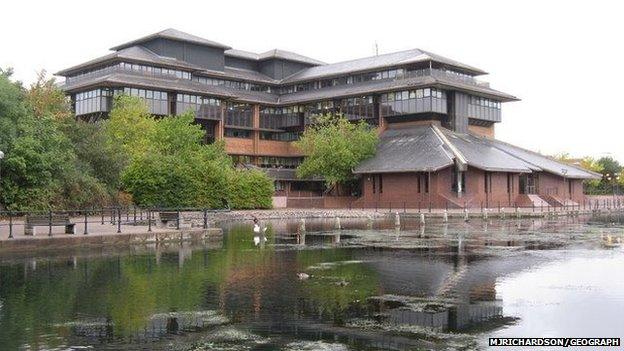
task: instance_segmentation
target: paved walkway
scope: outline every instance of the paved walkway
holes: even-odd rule
[[[49,226],[39,226],[35,227],[36,235],[32,236],[24,235],[24,222],[21,218],[13,221],[11,227],[8,220],[5,217],[0,223],[0,240],[5,240],[9,239],[9,232],[12,230],[13,238],[18,239],[35,239],[43,237],[49,237]],[[108,217],[102,225],[101,217],[88,217],[87,224],[87,235],[114,235],[118,234],[118,226],[116,221],[113,225]],[[85,229],[85,217],[72,217],[70,223],[75,223],[75,234],[64,234],[64,226],[52,226],[52,237],[67,237],[84,235]],[[139,220],[135,226],[132,220],[127,223],[123,217],[120,228],[122,233],[129,234],[149,233],[148,226],[146,222],[141,223]],[[157,227],[155,223],[152,223],[152,232],[168,232],[176,228],[171,228]]]

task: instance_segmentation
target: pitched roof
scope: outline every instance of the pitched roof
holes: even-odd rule
[[[284,79],[283,83],[316,79],[326,77],[342,75],[354,72],[371,70],[411,63],[421,62],[434,61],[457,67],[476,74],[485,74],[486,72],[480,69],[437,55],[418,49],[408,50],[346,61],[314,67],[298,72]]]
[[[591,179],[599,177],[596,173],[563,163],[537,153],[493,139],[455,132],[430,125],[421,125],[403,128],[389,129],[382,133],[375,156],[364,161],[353,170],[356,174],[413,172],[434,171],[454,164],[456,158],[452,150],[459,153],[469,166],[488,171],[527,173],[543,171],[568,178],[583,179]],[[441,138],[436,134],[436,130],[441,130],[446,138]]]
[[[470,134],[462,134],[456,133],[444,128],[440,128],[447,137],[450,143],[452,143],[466,160],[467,164],[480,169],[488,171],[516,172],[523,173],[531,172],[531,167],[522,160],[504,152],[488,143],[486,139],[482,139]]]
[[[232,49],[229,46],[213,41],[187,33],[171,28],[134,40],[125,43],[111,48],[111,50],[118,50],[150,41],[154,39],[161,38],[191,43],[200,45],[225,49]]]
[[[57,72],[56,75],[67,75],[77,71],[85,69],[109,61],[116,61],[124,60],[136,62],[141,62],[160,65],[175,68],[179,68],[193,70],[205,70],[202,67],[188,63],[188,62],[168,57],[161,56],[142,46],[132,46],[109,54]]]
[[[259,61],[275,58],[304,63],[314,65],[316,66],[321,65],[326,65],[326,63],[315,59],[292,52],[284,50],[278,49],[273,49],[260,54],[259,55]]]
[[[292,52],[284,50],[278,49],[274,49],[258,54],[251,52],[242,50],[234,49],[229,50],[225,51],[225,55],[235,57],[256,61],[260,61],[272,59],[282,59],[290,61],[299,62],[316,66],[319,65],[326,65],[326,63],[309,57]]]
[[[522,160],[534,168],[538,168],[544,171],[564,177],[569,178],[574,178],[597,179],[601,177],[600,174],[572,165],[555,160],[549,157],[508,143],[493,139],[488,140],[488,142],[495,147],[513,156]]]
[[[359,164],[354,170],[355,174],[366,173],[424,172],[431,171],[435,171],[453,165],[454,161],[451,152],[442,140],[436,135],[431,126],[427,125],[396,129],[388,129],[381,134],[375,155]]]

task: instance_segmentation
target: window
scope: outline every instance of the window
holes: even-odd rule
[[[372,177],[372,191],[374,195],[376,192],[376,177],[374,174]]]
[[[485,98],[473,96],[472,97],[471,95],[469,104],[488,108],[499,109],[501,108],[501,104],[500,102]]]
[[[484,187],[485,193],[490,193],[491,191],[491,173],[489,172],[484,172]]]
[[[251,138],[251,131],[249,130],[238,129],[226,128],[224,132],[225,137],[240,138],[248,139]]]
[[[419,89],[400,91],[382,94],[380,96],[380,108],[381,116],[385,117],[430,112],[447,113],[446,93],[440,89],[432,88]]]

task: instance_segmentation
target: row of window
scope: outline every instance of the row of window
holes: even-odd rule
[[[271,86],[239,81],[228,80],[224,79],[214,78],[199,76],[193,76],[193,80],[194,80],[203,84],[215,86],[222,86],[239,90],[256,91],[272,93],[272,90]]]
[[[111,101],[110,97],[113,93],[108,89],[97,89],[78,93],[75,96],[75,102],[74,109],[76,115],[82,115],[101,112],[108,112],[111,108]]]
[[[295,141],[300,139],[301,133],[299,132],[273,132],[264,131],[260,132],[260,139],[264,140],[283,141]]]
[[[398,101],[412,99],[416,99],[432,97],[440,99],[446,98],[446,94],[443,90],[432,88],[425,88],[421,89],[409,90],[386,93],[380,95],[380,100],[382,103],[385,102]]]
[[[448,69],[414,69],[396,68],[392,69],[356,74],[342,77],[332,78],[309,82],[294,84],[282,87],[279,90],[280,94],[288,94],[297,92],[321,89],[334,86],[355,84],[370,81],[401,78],[406,77],[430,75],[434,73],[443,73],[461,79],[462,81],[473,82],[474,78],[468,74]]]
[[[260,127],[268,129],[279,129],[289,127],[300,126],[301,122],[300,113],[304,111],[304,106],[287,106],[289,107],[273,108],[274,107],[262,108],[260,111]]]
[[[290,85],[281,88],[279,93],[284,94],[293,93],[303,91],[316,90],[339,85],[347,85],[369,81],[387,79],[393,79],[405,75],[407,71],[403,68],[397,68],[399,69],[394,69],[371,72],[364,73],[315,81]]]
[[[181,79],[191,80],[191,73],[186,71],[161,67],[132,63],[124,62],[120,62],[117,67],[127,71],[132,71],[141,72],[145,74],[160,76],[169,76]]]
[[[169,115],[168,100],[168,93],[166,92],[153,90],[124,87],[123,90],[123,94],[142,98],[145,102],[151,114],[156,115]],[[121,89],[115,89],[114,95],[121,93]]]
[[[241,129],[229,128],[225,128],[224,132],[224,136],[226,137],[237,138],[242,138],[247,139],[251,138],[252,133],[251,130]]]
[[[501,108],[501,104],[500,102],[485,98],[473,96],[471,96],[470,99],[470,104],[473,105],[491,108],[499,109]]]
[[[302,158],[298,157],[276,157],[260,156],[258,158],[258,162],[261,167],[270,168],[296,168],[302,162]]]
[[[221,100],[219,99],[206,97],[204,96],[184,94],[177,94],[176,99],[176,101],[181,102],[195,104],[202,104],[207,105],[220,106],[221,104]]]
[[[119,70],[139,72],[149,75],[173,77],[180,79],[184,79],[191,80],[191,73],[186,71],[155,66],[140,64],[125,62],[116,62],[118,63],[111,64],[93,69],[83,71],[77,74],[67,77],[67,82],[71,82],[77,79],[90,76],[96,76]]]
[[[252,105],[246,104],[232,104],[227,106],[225,116],[225,125],[229,126],[248,127],[252,127]]]
[[[77,93],[75,95],[75,101],[82,101],[98,97],[107,96],[105,97],[112,96],[112,93],[110,89],[96,89],[94,90]]]

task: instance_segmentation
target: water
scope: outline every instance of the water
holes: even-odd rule
[[[298,221],[269,223],[265,236],[253,233],[251,224],[225,224],[224,240],[200,245],[162,245],[93,249],[75,249],[29,254],[0,254],[0,350],[336,350],[487,349],[487,338],[494,336],[531,337],[560,336],[583,337],[622,337],[621,317],[624,311],[624,251],[619,244],[624,236],[624,225],[621,218],[580,218],[549,220],[510,220],[431,222],[422,227],[416,218],[403,220],[401,229],[394,229],[394,218],[374,223],[371,229],[365,220],[342,220],[343,231],[334,230],[334,221],[308,221],[306,234],[297,233]]]

